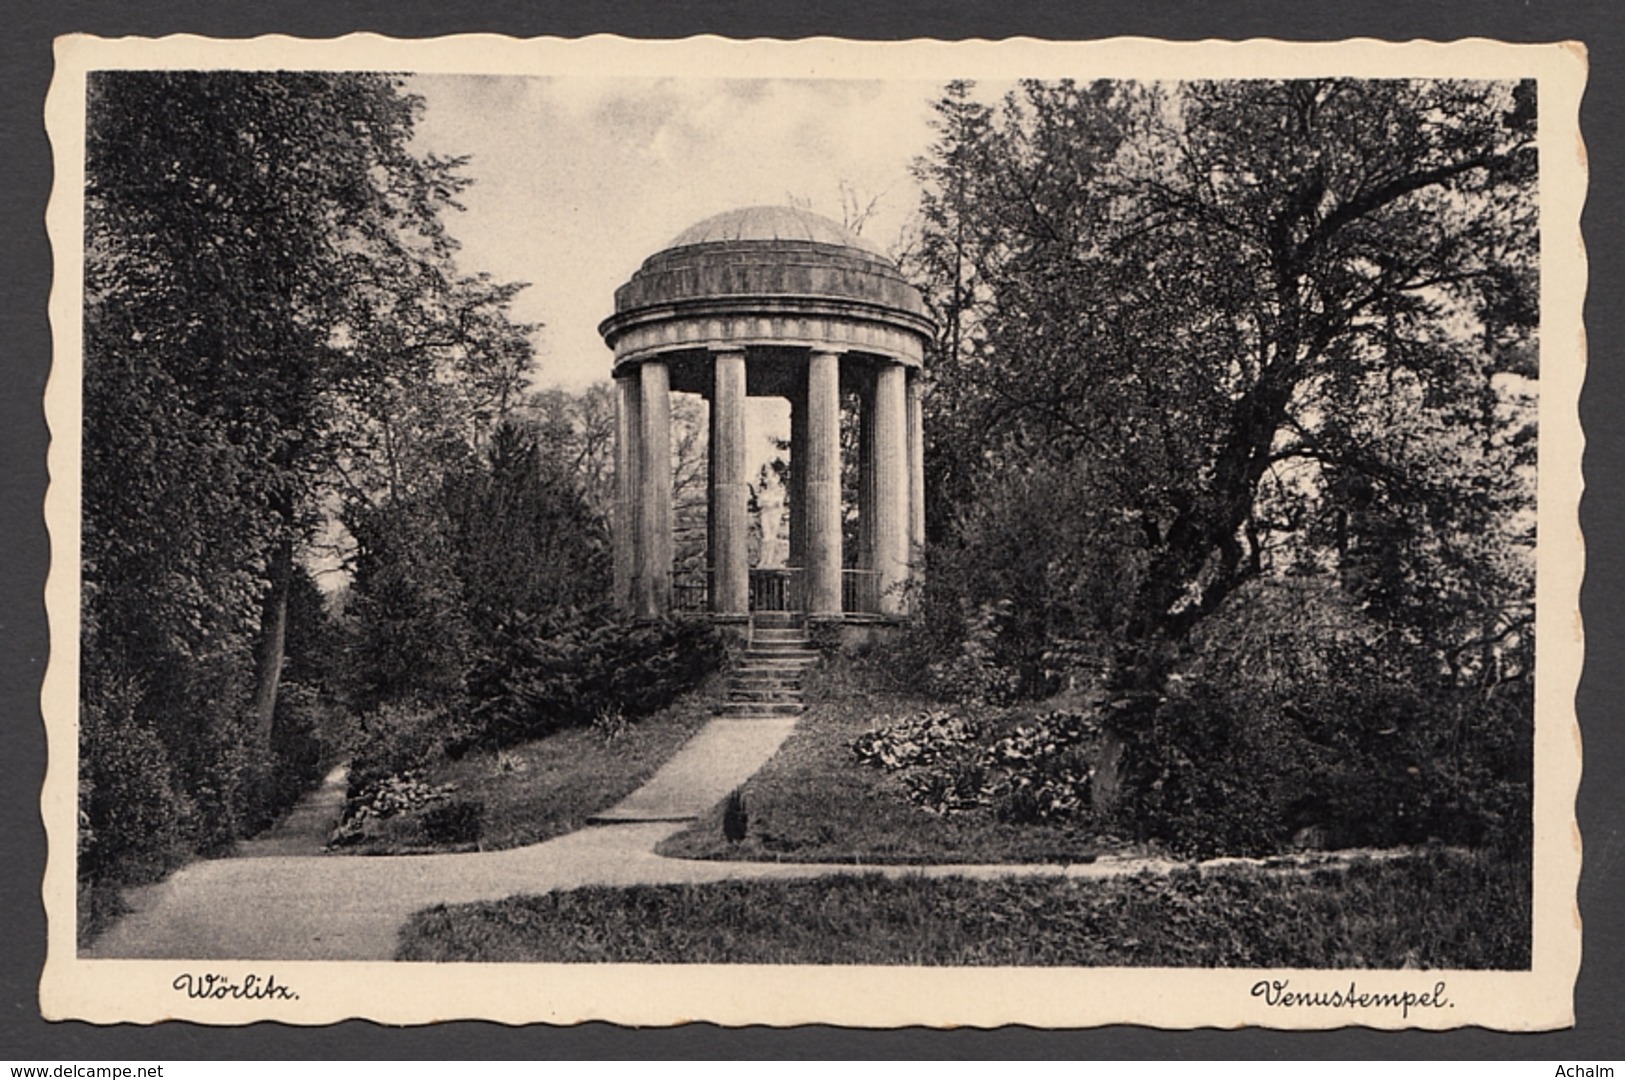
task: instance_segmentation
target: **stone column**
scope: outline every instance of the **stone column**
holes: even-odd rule
[[[875,464],[874,383],[872,374],[864,377],[860,382],[858,428],[858,549],[855,565],[867,571],[875,568],[876,539],[875,528]],[[859,592],[860,599],[868,595],[866,589]]]
[[[909,463],[909,498],[910,520],[908,559],[911,567],[918,565],[923,557],[925,537],[924,458],[921,371],[916,369],[908,372],[907,385]]]
[[[638,568],[638,477],[640,416],[639,383],[635,367],[632,374],[618,376],[614,379],[616,414],[614,536],[614,605],[625,615],[636,611],[635,593]]]
[[[673,558],[669,374],[665,361],[656,359],[643,362],[640,373],[639,536],[637,615],[643,618],[655,618],[666,614],[670,607],[672,562]]]
[[[746,367],[744,350],[731,350],[713,354],[713,391],[711,401],[711,454],[712,468],[710,498],[713,527],[711,611],[720,615],[747,615],[749,588],[748,565],[748,489],[745,479],[745,427]]]
[[[900,614],[905,603],[900,587],[907,577],[909,518],[909,454],[907,442],[907,413],[904,366],[888,362],[880,367],[876,376],[874,396],[875,520],[874,528],[875,562],[880,609],[883,614]]]
[[[841,612],[841,573],[842,569],[839,356],[834,352],[814,350],[809,359],[806,398],[806,470],[804,491],[807,609],[811,615],[838,616]]]
[[[805,393],[797,393],[790,398],[790,465],[788,490],[784,493],[788,504],[789,528],[789,566],[806,570],[806,543],[805,484],[808,462],[807,439],[807,406]]]
[[[707,425],[706,518],[705,562],[706,580],[706,602],[708,611],[715,611],[716,579],[718,561],[717,546],[717,506],[712,494],[718,468],[716,456],[717,450],[716,426],[717,414],[714,398],[714,387],[708,387],[703,397],[707,405]],[[675,525],[675,508],[674,504],[674,529]]]

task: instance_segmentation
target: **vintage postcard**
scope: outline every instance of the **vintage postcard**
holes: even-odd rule
[[[1577,118],[1588,66],[1582,43],[914,42],[452,38],[408,41],[361,35],[336,40],[62,37],[46,115],[57,171],[47,220],[53,250],[49,622],[45,1017],[97,1021],[679,1024],[1551,1029],[1571,1025],[1579,959],[1580,608],[1585,153]]]

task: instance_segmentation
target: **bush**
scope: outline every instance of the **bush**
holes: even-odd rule
[[[983,604],[973,612],[967,608],[961,633],[954,649],[926,667],[927,685],[936,696],[968,705],[985,704],[1007,704],[1016,698],[1020,683],[1018,677],[1002,665],[1000,658],[1001,624],[1010,618],[1011,605],[1007,599]]]
[[[934,710],[892,723],[854,739],[851,748],[858,762],[898,773],[912,803],[937,814],[984,810],[1007,822],[1028,823],[1088,817],[1090,783],[1102,733],[1098,722],[1080,713],[1055,711],[1030,719],[1018,719],[1018,713],[1004,713],[986,727],[1007,732],[991,739],[982,737],[983,727],[946,711]]]
[[[1261,645],[1221,622],[1210,639],[1200,640],[1187,677],[1172,679],[1168,694],[1123,711],[1115,725],[1127,741],[1125,798],[1117,810],[1123,825],[1189,854],[1268,854],[1301,842],[1327,847],[1390,846],[1438,842],[1529,850],[1533,705],[1528,680],[1516,679],[1488,691],[1440,670],[1433,656],[1400,641],[1336,631],[1312,635],[1288,628]]]
[[[552,623],[530,622],[508,626],[494,654],[480,662],[471,680],[475,722],[474,738],[497,748],[564,728],[592,724],[597,717],[619,714],[629,722],[652,714],[697,685],[722,664],[723,644],[720,632],[708,622],[680,620],[636,624],[612,619],[600,612],[573,615]]]
[[[994,775],[990,785],[994,804],[1001,819],[1025,823],[1087,816],[1094,765],[1100,746],[1101,729],[1097,721],[1080,713],[1051,712],[1031,724],[1019,724],[1013,733],[995,743],[988,755],[988,770]]]
[[[421,826],[426,841],[439,845],[477,845],[482,836],[485,808],[483,800],[477,798],[467,799],[453,798],[429,807],[421,814]]]
[[[244,713],[211,716],[208,707],[198,708],[204,722],[194,737],[194,751],[186,758],[189,774],[185,782],[195,808],[192,835],[196,852],[210,857],[228,852],[236,841],[254,831],[264,820],[258,807],[269,782],[269,755]]]
[[[447,710],[414,704],[385,704],[363,716],[360,723],[360,741],[351,759],[348,778],[348,792],[352,800],[364,797],[392,778],[423,771],[446,753],[448,744],[459,741],[465,730]]]
[[[184,859],[189,849],[188,829],[195,817],[195,808],[180,787],[167,751],[156,732],[137,717],[141,694],[132,683],[87,679],[81,703],[79,801],[79,876],[82,880],[139,883],[157,879]]]
[[[1121,826],[1147,838],[1160,840],[1179,853],[1200,857],[1268,854],[1284,849],[1298,830],[1316,821],[1296,814],[1309,812],[1324,775],[1316,765],[1315,748],[1266,704],[1255,702],[1243,709],[1221,688],[1202,685],[1172,696],[1152,708],[1149,723],[1133,732],[1128,744],[1125,788],[1130,794],[1116,810]]]
[[[413,769],[372,780],[360,788],[352,787],[339,822],[329,840],[329,846],[341,846],[358,843],[371,837],[379,823],[408,817],[435,806],[450,798],[454,787],[450,785],[430,785],[420,771]],[[422,818],[409,823],[418,832],[422,832]]]
[[[362,711],[390,701],[456,701],[460,696],[475,646],[463,584],[455,572],[456,553],[443,512],[429,500],[420,498],[379,509],[355,510],[345,522],[358,543],[355,572],[346,607],[349,640],[345,653],[349,690]]]

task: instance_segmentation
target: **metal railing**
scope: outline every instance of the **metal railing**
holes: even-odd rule
[[[683,570],[674,570],[672,581],[672,592],[673,610],[678,613],[705,613],[709,608],[709,571]]]
[[[803,571],[798,567],[754,568],[749,571],[749,606],[752,611],[784,612],[804,610]]]
[[[843,612],[855,614],[878,614],[880,610],[880,575],[878,571],[858,569],[843,569],[841,578],[842,608]]]
[[[806,610],[805,575],[801,567],[778,567],[774,568],[752,568],[749,572],[749,610],[768,612],[797,612]],[[880,576],[878,571],[859,569],[843,569],[841,575],[841,604],[843,612],[851,614],[878,614],[880,610]],[[710,570],[674,570],[672,577],[672,603],[674,612],[689,614],[705,613],[709,610]]]

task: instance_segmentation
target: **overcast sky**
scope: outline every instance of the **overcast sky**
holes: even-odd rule
[[[464,173],[476,182],[460,199],[468,209],[448,222],[462,244],[461,267],[531,284],[514,306],[520,320],[541,322],[539,386],[578,388],[608,376],[611,356],[595,326],[612,312],[613,292],[643,261],[692,223],[734,207],[804,200],[815,211],[840,221],[843,181],[865,201],[880,198],[863,235],[891,251],[912,220],[917,198],[908,168],[934,138],[929,123],[939,84],[914,81],[632,79],[414,76],[408,86],[427,100],[417,139],[424,151],[471,156]]]

